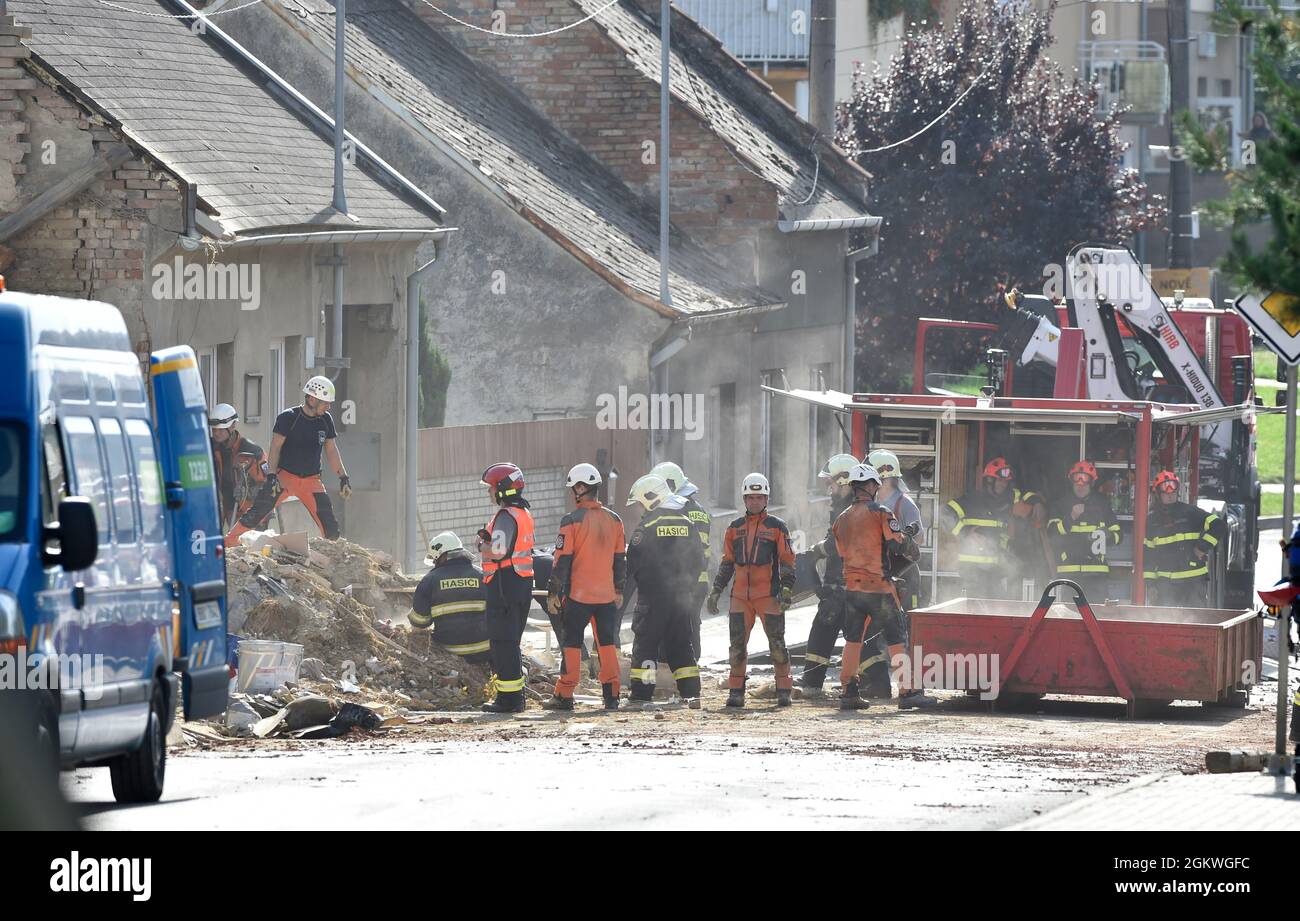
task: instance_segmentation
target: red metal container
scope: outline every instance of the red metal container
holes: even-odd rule
[[[1262,664],[1263,621],[1250,610],[1190,609],[1112,604],[1092,608],[1072,583],[1057,581],[1035,603],[961,598],[911,612],[911,644],[924,669],[928,656],[996,656],[999,693],[994,703],[1007,701],[1011,695],[1051,694],[1123,697],[1130,716],[1175,700],[1193,700],[1228,706],[1243,706],[1247,689],[1258,681]],[[931,670],[945,675],[938,686],[953,690],[978,690],[974,668]],[[1053,602],[1057,584],[1076,589],[1075,604]]]

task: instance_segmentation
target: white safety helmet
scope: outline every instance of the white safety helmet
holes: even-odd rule
[[[451,531],[445,531],[432,538],[429,543],[425,564],[431,566],[436,565],[439,559],[447,553],[454,550],[463,549],[463,542],[457,534]]]
[[[768,479],[760,473],[755,472],[746,476],[742,482],[742,495],[770,495],[770,485]]]
[[[902,474],[897,456],[891,452],[879,449],[870,453],[867,459],[867,464],[876,468],[883,478],[901,478]],[[890,467],[889,471],[879,471],[883,467]]]
[[[566,479],[566,486],[571,489],[580,483],[592,487],[598,486],[603,482],[599,471],[594,465],[587,463],[581,463],[571,468]]]
[[[878,471],[872,465],[859,463],[853,467],[848,476],[848,482],[855,485],[873,481],[878,484],[882,483],[881,477]]]
[[[239,420],[238,413],[233,405],[226,403],[218,403],[209,414],[209,428],[214,429],[231,429]]]
[[[640,504],[647,510],[653,510],[672,494],[667,482],[663,477],[653,474],[648,474],[635,481],[630,489],[626,505]]]
[[[336,395],[335,383],[326,377],[318,375],[309,379],[303,387],[303,393],[324,402],[334,403]]]
[[[837,484],[841,484],[847,481],[848,472],[859,462],[853,455],[840,453],[832,456],[826,463],[818,475],[818,478],[832,480]]]
[[[670,461],[664,461],[654,466],[649,473],[662,477],[668,484],[670,489],[675,493],[679,491],[686,481],[685,474],[680,466]]]

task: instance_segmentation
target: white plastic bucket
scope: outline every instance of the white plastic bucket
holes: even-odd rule
[[[274,641],[252,640],[241,640],[238,645],[238,691],[243,692],[255,692],[272,691],[289,682],[297,682],[305,648],[299,644]]]

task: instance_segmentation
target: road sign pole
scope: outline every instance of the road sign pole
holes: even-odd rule
[[[1274,774],[1286,774],[1289,760],[1286,752],[1287,737],[1287,716],[1290,708],[1289,679],[1289,612],[1281,611],[1276,621],[1278,674],[1275,755],[1271,767]],[[1284,479],[1282,530],[1284,540],[1290,538],[1294,508],[1295,469],[1297,408],[1297,365],[1290,364],[1287,371]],[[1283,578],[1289,577],[1289,556],[1283,553]]]

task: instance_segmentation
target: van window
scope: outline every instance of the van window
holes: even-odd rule
[[[145,396],[142,384],[138,375],[132,375],[118,374],[116,378],[116,388],[119,400],[123,404],[141,405],[145,403]]]
[[[60,439],[60,431],[57,421],[49,421],[42,424],[42,440],[45,477],[42,498],[44,521],[45,525],[53,525],[57,520],[57,508],[60,501],[67,496],[65,467]]]
[[[74,474],[75,494],[90,499],[96,517],[100,545],[106,545],[110,540],[106,479],[93,420],[87,417],[67,416],[62,421],[67,440],[71,464]]]
[[[137,419],[127,419],[124,424],[129,441],[138,483],[138,490],[141,518],[141,535],[144,542],[152,544],[163,543],[165,539],[164,500],[161,471],[156,457],[152,433],[147,423]]]
[[[113,404],[115,400],[113,381],[107,376],[92,372],[89,376],[91,389],[96,403],[103,404]]]
[[[84,373],[80,371],[66,370],[59,370],[54,372],[53,379],[53,388],[58,397],[63,400],[81,401],[88,402],[90,398],[89,390]]]
[[[23,469],[23,451],[24,429],[15,422],[0,423],[0,543],[24,540],[23,526],[25,505],[25,497]]]
[[[134,516],[135,502],[135,489],[127,459],[127,451],[121,425],[117,419],[105,417],[98,421],[107,459],[110,479],[108,493],[113,512],[114,527],[118,541],[122,543],[132,543],[137,539]]]

